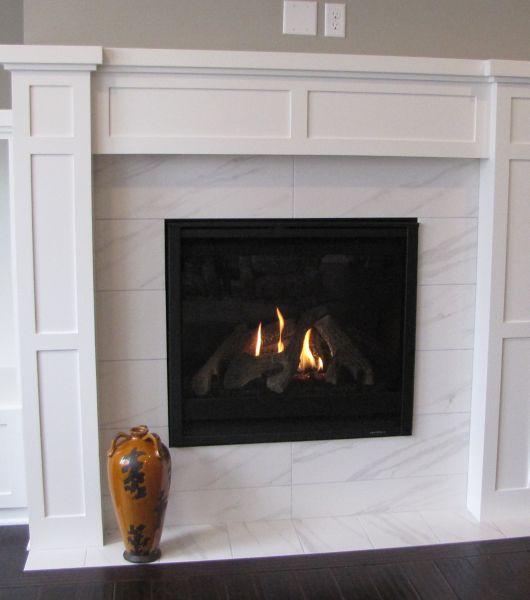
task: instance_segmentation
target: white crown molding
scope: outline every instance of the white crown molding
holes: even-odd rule
[[[0,138],[9,137],[12,133],[12,110],[0,110]]]
[[[0,45],[0,61],[7,70],[93,70],[103,62],[103,48],[95,46],[70,46]]]

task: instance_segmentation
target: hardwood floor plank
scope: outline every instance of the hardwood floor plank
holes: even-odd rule
[[[295,576],[302,591],[304,600],[335,600],[340,599],[345,600],[335,579],[333,573],[330,569],[309,569],[295,572]]]
[[[151,582],[138,580],[134,581],[119,582],[115,586],[114,600],[151,600]]]
[[[436,564],[455,593],[460,600],[500,600],[498,595],[492,590],[488,583],[478,577],[477,573],[467,558],[444,558],[436,561]]]
[[[40,600],[40,587],[24,587],[20,588],[7,588],[0,590],[0,600]]]
[[[344,598],[348,600],[382,600],[370,577],[362,567],[338,567],[333,569],[333,573],[338,586]]]
[[[191,600],[227,600],[227,594],[223,575],[218,575],[213,577],[199,576],[191,577],[189,580],[190,596]]]
[[[417,562],[401,564],[397,567],[402,571],[416,591],[420,598],[427,600],[457,600],[457,597],[452,589],[436,565],[433,561],[421,561]]]
[[[225,582],[228,600],[260,600],[263,598],[259,593],[255,584],[253,575],[250,573],[232,573],[226,575]]]
[[[521,598],[530,599],[530,556],[527,554],[504,554],[500,555],[489,555],[469,558],[468,560],[474,569],[478,578],[489,586],[493,591],[497,593],[499,598],[503,597],[516,599]]]
[[[188,579],[176,578],[160,581],[153,581],[151,584],[151,595],[154,600],[190,600],[191,594]]]
[[[258,589],[262,596],[266,600],[296,600],[304,598],[301,589],[295,576],[292,572],[285,571],[265,572],[256,574],[256,581],[258,585]]]
[[[89,583],[79,584],[75,600],[114,600],[114,583]],[[62,600],[71,600],[65,598]]]
[[[405,573],[399,569],[399,565],[378,565],[376,566],[368,567],[368,573],[374,584],[382,600],[418,600],[420,597],[416,592]]]
[[[78,589],[77,585],[73,584],[74,585],[69,584],[67,585],[59,585],[43,586],[41,590],[39,597],[38,595],[39,600],[65,600],[66,598],[71,599],[76,599]]]

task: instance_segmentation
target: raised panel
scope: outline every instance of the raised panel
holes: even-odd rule
[[[74,135],[73,116],[73,92],[71,87],[67,86],[47,86],[43,85],[39,86],[33,85],[30,88],[30,135],[34,137],[71,137]]]
[[[504,341],[502,367],[502,379],[499,426],[497,477],[496,486],[497,490],[506,490],[525,489],[529,487],[529,430],[530,423],[529,416],[530,382],[528,375],[528,368],[530,364],[530,339],[508,339]]]
[[[370,92],[324,91],[309,92],[308,136],[314,139],[340,139],[363,140],[377,139],[384,140],[462,142],[472,143],[476,141],[476,98],[472,96]]]
[[[510,321],[530,320],[530,255],[528,248],[530,237],[530,161],[512,161],[510,165],[510,186],[508,212],[508,222],[505,307],[505,320]]]
[[[526,144],[530,143],[530,98],[512,98],[511,117],[511,142]]]
[[[288,138],[290,134],[290,92],[281,90],[224,89],[133,88],[111,88],[109,92],[110,96],[109,121],[110,137],[131,137],[230,138]]]
[[[38,384],[41,433],[42,466],[44,495],[44,512],[46,517],[80,516],[85,513],[83,476],[84,472],[82,441],[79,371],[78,351],[73,350],[63,351],[42,351],[38,353]]]
[[[75,200],[74,195],[74,168],[73,157],[68,155],[34,155],[32,159],[32,204],[36,329],[38,333],[62,333],[77,331],[76,282]]]

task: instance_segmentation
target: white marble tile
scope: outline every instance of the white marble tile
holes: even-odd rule
[[[477,219],[471,218],[464,219],[458,218],[439,218],[433,219],[421,218],[419,228],[418,261],[418,281],[420,285],[447,284],[474,284],[476,280],[477,229]]]
[[[434,285],[430,286],[418,286],[416,350],[455,349],[468,349],[473,347],[474,337],[475,285]]]
[[[419,415],[414,420],[413,435],[381,438],[346,440],[334,440],[314,442],[299,442],[293,444],[293,484],[339,482],[455,474],[466,473],[467,469],[469,434],[469,415],[459,414]]]
[[[234,522],[266,520],[278,520],[290,518],[291,502],[291,486],[270,486],[258,488],[197,490],[198,491],[171,492],[166,515],[166,525],[175,525],[212,523],[216,524]]]
[[[479,175],[478,162],[469,160],[366,157],[295,157],[295,217],[465,217],[476,216],[478,204],[478,191]]]
[[[163,291],[127,291],[123,292],[96,292],[97,360],[157,359],[164,359],[166,355],[165,304],[165,295]]]
[[[441,543],[454,543],[479,540],[497,539],[505,537],[499,528],[495,525],[491,523],[480,523],[465,511],[421,511],[421,515]]]
[[[98,387],[98,401],[100,425],[106,428],[127,428],[133,425],[142,423],[152,427],[167,427],[168,422],[167,409],[167,383],[166,360],[139,360],[137,361],[99,361],[97,373]]]
[[[292,194],[293,170],[291,157],[250,156],[99,156],[95,158],[94,173],[95,214],[97,219],[192,218],[257,218],[292,217]]]
[[[160,290],[165,289],[164,268],[164,223],[162,219],[152,220],[123,220],[96,220],[94,226],[95,274],[96,290],[137,290],[141,289]]]
[[[104,547],[87,547],[84,567],[129,566],[134,564],[123,558],[124,546],[119,531],[115,529],[106,533]]]
[[[420,351],[416,353],[415,374],[414,411],[416,415],[431,413],[470,412],[471,399],[473,350],[444,350]]]
[[[510,517],[512,518],[495,519],[493,524],[507,537],[530,537],[530,520],[526,517]]]
[[[467,475],[449,475],[434,477],[412,477],[400,479],[362,481],[338,483],[322,483],[302,485],[293,485],[292,516],[296,519],[335,516],[353,516],[365,513],[407,512],[422,510],[459,510],[465,507],[467,487]]]
[[[233,557],[239,558],[301,554],[303,551],[296,531],[291,520],[281,520],[277,521],[264,521],[233,523],[227,524]]]
[[[162,555],[159,562],[163,563],[229,559],[232,558],[229,536],[225,526],[213,525],[197,525],[193,526],[167,527],[163,531],[160,547]]]
[[[359,517],[363,527],[367,534],[374,548],[382,548],[416,546],[434,544],[438,542],[436,537],[420,514],[416,513],[402,513],[398,514],[374,515],[366,515]]]
[[[35,550],[30,550],[24,569],[25,571],[46,570],[58,569],[81,568],[85,565],[86,548],[69,548],[67,549],[57,549]]]
[[[369,549],[373,547],[364,530],[358,517],[325,517],[319,518],[293,520],[305,553],[318,553],[363,550]]]
[[[112,504],[112,501],[109,492],[106,474],[106,466],[104,463],[101,468],[102,482],[102,496],[101,501],[102,511],[103,531],[107,536],[117,529],[118,525]]]
[[[291,445],[287,443],[277,444],[257,444],[213,446],[171,449],[172,463],[172,489],[177,490],[219,489],[289,485],[291,481]]]

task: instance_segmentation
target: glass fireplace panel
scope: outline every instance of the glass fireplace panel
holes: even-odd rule
[[[411,434],[413,393],[417,252],[417,221],[413,219],[364,219],[290,220],[166,220],[166,277],[170,443],[177,446],[403,435]]]

